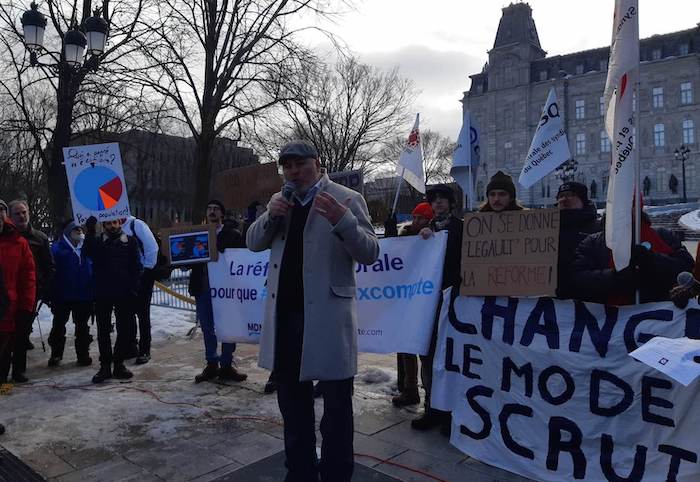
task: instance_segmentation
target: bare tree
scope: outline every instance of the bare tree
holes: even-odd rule
[[[328,172],[359,169],[368,174],[377,167],[378,158],[387,140],[395,138],[411,116],[409,110],[415,94],[410,81],[400,77],[397,69],[386,72],[361,63],[353,57],[342,57],[333,65],[318,62],[285,86],[290,100],[284,102],[278,114],[255,127],[264,144],[279,147],[280,143],[291,138],[303,138],[312,142],[318,150],[323,164]]]
[[[455,142],[435,131],[429,130],[421,131],[421,140],[423,153],[425,181],[426,184],[431,184],[447,182],[451,182],[450,170],[452,162],[452,157],[456,146]],[[401,153],[406,143],[406,137],[396,137],[388,143],[382,151],[379,157],[385,161],[384,166],[392,166],[390,161],[397,162]]]
[[[144,20],[144,26],[150,30],[152,37],[141,45],[144,67],[137,71],[134,80],[164,97],[177,109],[180,118],[196,141],[196,172],[194,205],[203,205],[207,198],[212,168],[212,156],[217,139],[225,135],[235,139],[240,138],[242,121],[258,116],[284,98],[283,84],[298,74],[312,57],[297,41],[299,29],[289,26],[304,14],[325,14],[326,0],[161,0],[158,11],[159,23]]]

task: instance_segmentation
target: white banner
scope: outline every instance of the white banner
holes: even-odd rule
[[[424,240],[416,236],[380,239],[380,258],[372,265],[357,265],[358,349],[363,352],[427,354],[439,297],[447,238],[447,232],[439,232],[432,238]],[[258,343],[262,328],[269,252],[253,253],[246,249],[228,249],[218,262],[208,264],[215,327],[219,341],[229,342]]]
[[[414,125],[409,135],[405,146],[400,155],[397,167],[397,175],[402,177],[412,186],[421,193],[425,193],[425,179],[423,163],[423,154],[419,128],[419,114],[417,114]]]
[[[538,299],[458,297],[453,304],[443,302],[435,360],[431,401],[435,408],[453,411],[451,443],[465,453],[485,463],[538,480],[559,482],[563,480],[700,481],[700,403],[700,380],[685,387],[658,371],[633,359],[628,354],[654,336],[700,338],[700,307],[694,302],[682,311],[669,303],[657,303],[617,308],[568,300]]]
[[[557,101],[555,89],[551,87],[539,123],[534,135],[519,178],[519,183],[524,187],[529,187],[553,171],[560,165],[570,159],[571,155],[562,117]]]
[[[100,222],[129,217],[130,212],[126,186],[119,147],[117,143],[77,146],[63,148],[63,153],[75,223],[83,226],[89,217],[93,216]]]
[[[457,141],[457,145],[453,155],[453,162],[450,173],[467,197],[468,207],[470,211],[473,209],[474,191],[475,183],[480,157],[480,137],[478,127],[473,117],[469,111],[464,111],[463,116],[463,123]]]

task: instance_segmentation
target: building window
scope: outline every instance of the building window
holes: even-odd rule
[[[681,56],[688,55],[689,53],[689,47],[688,43],[681,43],[679,46],[679,55]]]
[[[653,108],[662,108],[664,103],[663,96],[663,87],[654,87],[652,90],[652,102]]]
[[[692,86],[691,82],[682,82],[681,85],[681,104],[684,105],[693,104],[693,95]]]
[[[583,99],[579,99],[575,101],[575,115],[576,119],[584,119],[585,117],[585,100]]]
[[[609,176],[607,175],[603,175],[602,180],[602,191],[606,196],[607,194],[608,182]]]
[[[665,131],[664,124],[656,124],[654,127],[654,147],[661,148],[665,146]]]
[[[585,154],[586,148],[586,137],[585,133],[577,133],[576,138],[575,151],[577,155],[581,155]]]
[[[599,99],[599,108],[600,114],[601,116],[605,116],[606,113],[605,108],[605,100],[603,96],[600,96]]]
[[[611,152],[611,143],[609,138],[606,132],[605,131],[601,131],[600,136],[600,149],[601,153],[607,153]]]
[[[575,73],[578,75],[583,74],[584,72],[584,65],[582,64],[577,64],[575,69]]]
[[[693,163],[686,163],[686,190],[695,190],[696,167]]]
[[[633,111],[636,111],[637,107],[637,102],[636,104],[637,96],[637,92],[635,89],[633,92],[633,97],[632,95],[633,101]]]
[[[599,70],[602,71],[607,71],[608,65],[608,60],[606,59],[602,60],[600,60],[599,65]]]
[[[539,79],[540,81],[544,81],[548,79],[548,72],[545,70],[539,72]]]
[[[513,128],[513,111],[510,109],[504,109],[503,112],[503,116],[502,125],[503,129],[509,130]]]
[[[694,121],[691,119],[687,119],[683,121],[682,128],[682,132],[683,144],[687,145],[695,143],[694,132]]]
[[[652,50],[652,60],[657,60],[661,59],[662,55],[662,51],[660,48],[656,48]]]

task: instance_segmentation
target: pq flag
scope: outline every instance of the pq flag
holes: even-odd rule
[[[419,114],[417,114],[414,125],[410,133],[406,144],[400,155],[397,168],[397,175],[403,177],[407,182],[421,193],[425,193],[425,177],[424,173],[422,145],[419,130]]]
[[[605,126],[614,148],[610,171],[606,207],[606,246],[612,250],[614,264],[617,270],[628,267],[631,257],[632,231],[632,212],[635,189],[635,164],[639,160],[634,136],[633,89],[637,82],[639,67],[639,37],[638,0],[616,0],[610,60],[604,95],[606,115]]]
[[[524,187],[529,187],[571,158],[568,141],[557,101],[555,89],[551,87],[550,91],[523,167],[518,182]]]
[[[467,197],[470,209],[473,203],[476,174],[480,158],[480,137],[478,128],[474,120],[469,111],[464,111],[463,116],[463,123],[458,137],[457,146],[453,155],[453,163],[450,173]]]

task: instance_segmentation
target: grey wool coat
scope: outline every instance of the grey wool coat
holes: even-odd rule
[[[300,380],[338,380],[353,377],[357,371],[357,327],[355,263],[370,264],[377,259],[379,252],[378,241],[370,222],[367,206],[362,196],[356,192],[329,180],[327,175],[323,174],[318,191],[330,193],[340,204],[350,199],[347,211],[335,227],[312,208],[304,228],[303,256],[304,310],[304,330]],[[267,293],[258,365],[272,371],[275,363],[277,304],[276,295],[291,212],[282,223],[271,220],[268,210],[251,225],[247,232],[247,247],[253,251],[271,250],[267,284]]]

